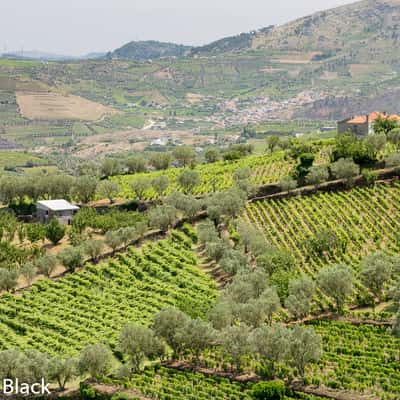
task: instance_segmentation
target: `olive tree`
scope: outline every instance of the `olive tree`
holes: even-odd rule
[[[90,239],[92,240],[87,240],[83,245],[84,252],[89,256],[92,260],[97,261],[103,250],[104,246],[104,242],[101,240]]]
[[[168,177],[164,175],[160,175],[160,176],[154,178],[151,182],[152,187],[155,192],[157,193],[159,197],[163,197],[165,194],[169,186],[169,181]]]
[[[248,326],[244,324],[232,326],[226,328],[222,330],[220,340],[225,353],[229,355],[232,359],[234,365],[237,371],[241,370],[242,361],[244,356],[248,354],[250,350],[249,338],[251,330]]]
[[[138,200],[142,201],[147,190],[150,189],[151,185],[151,181],[149,179],[145,178],[141,177],[143,178],[138,178],[131,181],[130,184],[132,190],[138,199]]]
[[[78,368],[81,374],[88,373],[92,378],[96,378],[105,375],[110,372],[112,366],[112,362],[113,358],[112,353],[110,349],[107,345],[100,343],[96,343],[98,344],[89,345],[84,348],[80,354],[80,357],[78,363]]]
[[[319,361],[322,356],[322,339],[320,335],[316,334],[312,328],[308,328],[301,326],[296,326],[292,331],[290,337],[290,344],[289,348],[291,361],[294,367],[296,367],[301,377],[304,377],[306,364]]]
[[[186,314],[179,310],[173,307],[169,307],[160,311],[154,316],[153,321],[152,327],[156,334],[158,336],[164,339],[173,352],[173,358],[176,358],[182,350],[182,344],[177,334],[178,329],[184,326],[188,322],[189,318]]]
[[[162,356],[164,353],[164,347],[162,342],[157,338],[152,330],[144,326],[135,324],[130,324],[123,327],[119,337],[118,347],[121,352],[127,356],[134,372],[139,372],[142,364],[146,359],[152,359],[158,356]]]
[[[317,188],[319,187],[321,183],[326,182],[329,178],[329,172],[327,167],[322,165],[316,165],[311,167],[306,179],[307,184],[312,185],[313,185]]]
[[[68,271],[73,272],[77,269],[77,268],[82,266],[84,261],[83,256],[83,252],[81,248],[79,247],[67,247],[58,254],[58,258],[61,263]]]
[[[193,147],[189,146],[177,146],[173,151],[173,155],[178,162],[184,167],[185,167],[194,162],[196,157],[195,151],[194,151]]]
[[[120,186],[117,182],[106,180],[104,180],[99,183],[97,187],[97,191],[99,195],[109,199],[110,203],[114,203],[114,199],[116,195],[120,192]]]
[[[333,175],[336,179],[344,179],[349,187],[352,185],[355,177],[360,174],[360,167],[351,159],[346,159],[342,158],[337,161],[331,165],[331,171]]]
[[[67,358],[55,357],[50,359],[48,367],[50,380],[56,381],[59,386],[60,390],[65,390],[66,384],[76,377],[78,374],[78,360],[71,358]]]
[[[269,378],[273,378],[275,375],[275,364],[284,361],[289,353],[290,345],[290,332],[283,324],[276,324],[271,327],[267,325],[264,325],[254,330],[250,336],[249,341],[252,352],[258,354],[263,362],[269,366]]]
[[[200,183],[200,176],[198,172],[190,169],[186,169],[181,172],[181,173],[177,178],[177,182],[178,184],[182,189],[185,194],[192,193],[195,187],[197,187]]]
[[[55,270],[57,265],[57,257],[53,255],[49,254],[48,254],[38,258],[35,262],[35,266],[36,266],[38,272],[44,275],[49,278],[50,278],[52,274]]]
[[[288,295],[285,301],[285,305],[288,310],[295,318],[303,318],[307,316],[310,312],[311,303],[315,292],[315,284],[313,280],[309,277],[304,275],[298,278],[294,279],[289,282]]]
[[[90,176],[81,176],[76,179],[72,190],[74,195],[77,200],[85,204],[88,203],[94,199],[96,192],[97,185],[98,183],[97,178]]]
[[[297,188],[297,181],[294,179],[290,177],[286,177],[282,179],[281,179],[279,183],[279,186],[282,192],[286,192],[290,193],[295,189]]]
[[[327,296],[332,298],[335,301],[337,310],[340,314],[343,310],[344,303],[346,299],[353,291],[354,277],[353,271],[348,265],[335,265],[322,268],[317,275],[317,280],[318,286]]]
[[[159,229],[163,232],[165,232],[175,224],[177,211],[174,207],[167,205],[162,205],[153,208],[149,211],[148,215],[149,221],[150,226],[156,229]]]
[[[14,291],[17,286],[18,282],[18,273],[16,268],[0,268],[0,290],[4,290],[9,292]]]
[[[382,295],[385,284],[390,281],[393,269],[393,262],[391,257],[382,252],[377,252],[363,258],[360,264],[360,272],[359,276],[361,281],[373,294],[376,297],[381,301],[382,299]]]

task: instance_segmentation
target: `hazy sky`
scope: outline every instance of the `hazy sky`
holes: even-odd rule
[[[114,49],[131,40],[147,40],[151,39],[197,45],[207,43],[222,37],[271,25],[281,24],[316,11],[352,2],[344,0],[0,0],[0,52],[14,50],[39,50],[65,54],[77,55],[95,51],[106,51]]]

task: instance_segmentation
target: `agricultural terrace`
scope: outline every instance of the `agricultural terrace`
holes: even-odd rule
[[[226,189],[233,186],[233,173],[237,170],[248,167],[252,170],[252,180],[256,185],[260,185],[276,183],[282,178],[288,175],[293,166],[291,162],[284,159],[284,152],[279,152],[271,155],[251,156],[233,162],[221,161],[216,163],[197,165],[194,169],[200,174],[201,182],[199,186],[195,188],[194,194],[198,195]],[[131,180],[141,177],[145,177],[151,179],[161,175],[167,176],[170,182],[167,194],[172,192],[178,189],[176,180],[183,168],[170,168],[164,171],[159,171],[148,173],[118,176],[111,179],[120,183],[122,190],[121,197],[128,198],[135,197],[130,185]],[[157,195],[152,188],[145,193],[145,199],[155,199]]]
[[[323,357],[314,367],[312,382],[316,384],[322,384],[334,389],[345,389],[354,391],[358,393],[373,393],[381,399],[390,400],[397,400],[400,392],[400,365],[399,361],[400,353],[400,340],[387,332],[387,327],[382,327],[367,325],[355,326],[349,323],[332,321],[314,321],[312,325],[316,332],[322,335],[324,352]]]
[[[125,388],[137,391],[150,399],[165,400],[227,400],[250,400],[253,398],[250,394],[251,384],[242,384],[237,382],[233,382],[225,378],[214,376],[207,377],[203,374],[194,372],[181,372],[177,370],[161,367],[156,369],[152,368],[145,369],[143,373],[131,375],[124,383]],[[285,400],[295,399],[310,400],[320,400],[317,397],[297,394],[293,397],[285,397]],[[111,381],[111,383],[120,384],[121,381]]]
[[[391,185],[379,184],[372,188],[356,188],[352,190],[340,192],[320,193],[310,196],[299,197],[255,202],[247,204],[243,218],[258,228],[262,233],[267,241],[278,248],[287,249],[297,261],[298,270],[314,277],[319,270],[327,264],[344,263],[351,265],[357,270],[359,260],[365,255],[380,249],[384,250],[389,253],[400,253],[398,237],[400,229],[400,204],[398,200],[400,195],[400,184]],[[340,242],[340,246],[331,251],[315,254],[308,245],[310,239],[327,229],[335,234]],[[357,300],[361,302],[369,295],[358,281],[356,287]],[[326,305],[327,300],[321,293],[316,300],[318,305],[322,307]]]
[[[133,322],[147,324],[156,312],[168,306],[176,306],[199,317],[205,313],[216,296],[215,283],[197,267],[197,260],[191,248],[193,243],[182,233],[173,231],[170,238],[145,245],[140,251],[133,248],[97,265],[87,265],[82,271],[70,274],[60,280],[41,280],[20,296],[4,295],[0,297],[0,350],[13,348],[26,349],[34,349],[50,354],[74,354],[88,344],[102,342],[114,345],[120,330],[126,323]]]

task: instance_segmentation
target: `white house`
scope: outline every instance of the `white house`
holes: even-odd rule
[[[68,202],[68,201],[60,199],[61,200],[46,200],[37,202],[37,217],[40,222],[45,223],[49,222],[53,218],[57,218],[61,224],[71,225],[73,216],[79,209],[79,207]]]

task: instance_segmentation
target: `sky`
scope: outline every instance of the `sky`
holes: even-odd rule
[[[317,11],[353,2],[346,0],[188,0],[0,0],[0,52],[20,50],[37,50],[67,55],[81,55],[92,52],[103,52],[115,49],[132,40],[156,40],[173,42],[190,45],[198,45],[205,44],[220,38],[268,26],[281,24]]]

